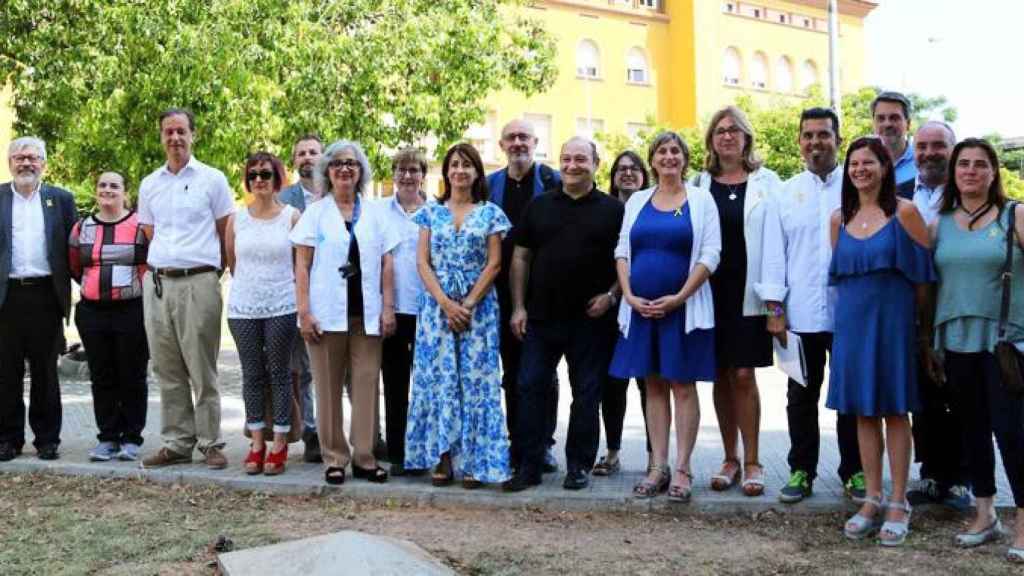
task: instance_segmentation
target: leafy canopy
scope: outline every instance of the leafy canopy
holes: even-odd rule
[[[507,85],[527,95],[546,89],[555,81],[554,42],[539,24],[506,7],[520,0],[164,0],[7,0],[0,14],[0,76],[13,83],[17,133],[38,135],[48,142],[51,178],[67,184],[88,199],[97,174],[110,168],[124,173],[134,184],[164,161],[157,128],[158,113],[171,106],[190,107],[197,116],[195,155],[222,170],[237,184],[246,153],[264,148],[287,158],[294,138],[313,131],[328,139],[343,138],[361,141],[377,171],[388,171],[387,149],[433,136],[441,146],[459,139],[469,125],[483,117],[485,97]]]

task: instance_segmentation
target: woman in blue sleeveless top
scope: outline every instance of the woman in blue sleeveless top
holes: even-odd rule
[[[853,142],[846,155],[841,210],[832,217],[833,258],[830,269],[830,283],[836,286],[837,298],[834,338],[827,406],[844,414],[856,414],[861,458],[868,494],[859,512],[846,523],[844,533],[853,540],[862,538],[881,528],[881,544],[891,546],[902,545],[909,530],[910,510],[905,495],[910,463],[911,437],[908,413],[919,408],[915,349],[916,301],[925,301],[928,283],[935,281],[926,225],[913,203],[896,197],[893,164],[887,151],[878,137],[864,137]],[[882,503],[883,420],[885,425],[893,490],[886,507]]]

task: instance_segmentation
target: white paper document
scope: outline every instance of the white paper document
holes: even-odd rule
[[[800,336],[788,330],[786,336],[787,345],[783,346],[777,338],[773,338],[773,343],[777,366],[781,370],[791,379],[803,386],[807,386],[806,371],[806,363],[802,341]]]

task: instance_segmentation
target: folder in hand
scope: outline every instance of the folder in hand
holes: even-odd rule
[[[784,347],[777,338],[773,338],[773,342],[776,359],[776,365],[791,379],[803,386],[807,386],[806,369],[806,363],[802,341],[800,336],[790,331],[786,331],[786,344]]]

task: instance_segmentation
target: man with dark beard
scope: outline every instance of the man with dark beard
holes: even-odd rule
[[[321,194],[313,183],[313,171],[322,154],[322,140],[315,134],[307,134],[300,137],[293,146],[292,165],[300,177],[299,182],[280,190],[278,198],[281,202],[292,206],[301,212],[310,204],[320,199]],[[298,379],[302,408],[304,453],[303,458],[305,462],[317,463],[322,461],[317,431],[312,392],[312,378],[307,350],[303,338],[295,338],[290,364],[293,379]]]
[[[25,407],[23,396],[25,364],[28,360],[31,375],[29,423],[35,437],[33,442],[39,458],[45,460],[57,460],[62,420],[62,410],[57,370],[57,360],[61,342],[61,320],[68,317],[70,309],[70,280],[67,241],[77,217],[73,196],[69,192],[40,182],[46,166],[46,149],[43,141],[32,136],[14,139],[8,150],[9,166],[13,181],[0,185],[0,344],[0,461],[8,461],[20,454],[24,443]]]
[[[919,392],[922,409],[913,413],[913,431],[915,460],[920,463],[920,479],[909,483],[907,497],[912,505],[937,502],[964,512],[971,506],[972,498],[967,485],[968,472],[963,441],[965,435],[962,419],[948,387],[935,382],[922,370],[919,375]],[[918,174],[917,178],[900,185],[901,194],[911,196],[926,223],[931,225],[936,221],[948,175],[949,160],[956,141],[952,128],[944,122],[928,121],[918,130],[914,139],[914,153]]]

